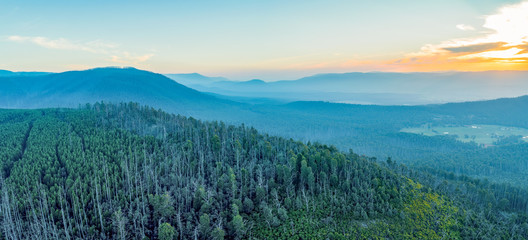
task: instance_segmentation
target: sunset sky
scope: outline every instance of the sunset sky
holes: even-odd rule
[[[396,72],[423,71],[528,70],[528,1],[456,0],[428,1],[341,1],[337,0],[317,1],[306,0],[292,1],[275,0],[259,1],[238,0],[210,1],[83,1],[79,0],[49,1],[2,0],[0,10],[0,69],[16,71],[65,71],[107,66],[130,66],[162,73],[177,73],[196,72],[211,76],[221,76],[241,80],[256,78],[267,80],[290,79],[325,72],[384,71]]]

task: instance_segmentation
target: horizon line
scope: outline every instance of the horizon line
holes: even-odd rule
[[[317,76],[321,75],[340,74],[345,74],[360,73],[364,74],[375,73],[388,73],[405,74],[428,73],[434,73],[438,74],[447,73],[475,73],[498,72],[528,72],[528,70],[495,70],[473,71],[469,70],[465,71],[453,70],[449,70],[445,71],[361,71],[339,72],[323,72],[312,74],[308,74],[298,78],[294,79],[263,80],[260,78],[253,78],[246,80],[241,81],[261,80],[267,82],[281,81],[290,80],[296,80],[304,78]],[[212,78],[224,78],[231,81],[240,81],[238,80],[234,80],[230,78],[219,75],[213,76],[215,75],[204,74],[197,72],[158,72],[150,70],[129,66],[105,66],[103,67],[97,67],[81,69],[76,69],[56,72],[54,71],[25,70],[21,71],[14,71],[6,69],[0,69],[0,71],[5,71],[13,73],[41,73],[56,74],[69,72],[84,71],[88,71],[98,69],[133,69],[155,73],[163,75],[184,75],[197,74],[205,77]]]

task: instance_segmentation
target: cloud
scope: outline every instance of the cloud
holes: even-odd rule
[[[143,62],[148,61],[152,56],[153,58],[154,54],[148,54],[142,55],[136,56],[138,55],[133,55],[127,52],[124,52],[122,56],[114,55],[111,56],[110,61],[117,63],[128,64],[139,64]]]
[[[69,50],[73,50],[90,52],[95,53],[104,53],[111,49],[116,47],[116,45],[109,43],[105,43],[99,40],[89,42],[85,43],[81,43],[73,42],[65,38],[51,39],[44,37],[39,36],[35,37],[19,36],[15,35],[14,36],[10,36],[6,39],[13,42],[23,43],[27,42],[35,44],[42,47],[50,49]]]
[[[455,26],[457,27],[456,28],[461,30],[464,31],[472,31],[476,29],[473,26],[464,24],[459,24]]]
[[[496,43],[486,43],[470,45],[463,46],[449,47],[443,48],[443,49],[453,53],[464,53],[481,52],[485,51],[499,48],[506,44],[507,43],[502,42],[498,42]]]
[[[512,47],[514,48],[510,48],[503,50],[486,51],[458,57],[458,59],[469,59],[484,58],[498,60],[502,60],[502,61],[510,59],[515,60],[512,62],[518,62],[521,60],[528,60],[528,54],[526,53],[522,53],[523,49],[520,49],[516,47]]]
[[[64,38],[52,39],[40,36],[34,37],[13,35],[6,38],[9,41],[20,43],[30,43],[49,49],[63,50],[88,52],[91,53],[105,55],[107,59],[111,62],[129,65],[137,65],[149,60],[155,54],[145,54],[143,55],[135,54],[120,50],[118,44],[106,42],[101,40],[97,40],[86,42],[78,42],[69,40]]]
[[[484,16],[483,28],[488,30],[482,34],[471,38],[452,39],[444,41],[438,44],[429,44],[425,45],[417,52],[407,54],[405,58],[394,61],[391,63],[409,68],[408,70],[476,70],[501,69],[528,69],[528,0],[522,3],[511,5],[507,5],[501,8],[495,13],[491,15]],[[456,27],[462,30],[472,30],[469,25],[459,24]]]
[[[519,45],[518,47],[522,49],[522,51],[518,53],[521,53],[519,54],[528,53],[528,44],[524,44],[526,45]]]

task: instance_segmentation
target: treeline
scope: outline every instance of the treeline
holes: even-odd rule
[[[0,110],[0,149],[2,176],[0,180],[0,216],[3,238],[8,239],[295,239],[406,238],[427,239],[488,238],[492,239],[509,238],[524,239],[528,234],[528,226],[523,218],[523,209],[512,203],[490,205],[493,215],[485,215],[479,205],[467,205],[434,184],[439,178],[392,163],[379,164],[375,159],[357,155],[351,151],[345,153],[332,146],[317,144],[305,144],[293,140],[261,134],[251,127],[227,125],[221,122],[206,122],[169,114],[133,103],[116,105],[99,103],[85,106],[77,110],[54,109],[19,111]],[[468,225],[466,221],[476,221],[480,224]],[[455,185],[446,180],[449,188]],[[496,218],[502,214],[508,217]],[[456,179],[465,184],[466,180]]]

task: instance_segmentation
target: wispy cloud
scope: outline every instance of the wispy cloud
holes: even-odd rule
[[[455,26],[457,27],[456,28],[461,30],[464,31],[472,31],[476,29],[473,26],[464,24],[459,24]]]
[[[74,42],[65,38],[51,39],[44,37],[39,36],[35,37],[21,36],[13,35],[15,36],[10,36],[6,39],[13,42],[26,43],[32,43],[37,45],[43,47],[50,49],[69,50],[73,50],[90,52],[95,53],[106,53],[111,49],[115,49],[118,45],[111,43],[107,43],[100,40],[97,40],[84,43],[80,42]]]
[[[528,65],[528,1],[513,5],[508,5],[501,8],[494,14],[490,15],[484,17],[485,21],[482,27],[488,30],[481,35],[472,38],[454,39],[449,40],[436,44],[428,44],[422,47],[419,52],[407,54],[405,58],[394,61],[391,64],[396,64],[416,70],[481,70],[495,66],[500,69],[513,69],[526,68]],[[459,24],[456,27],[462,30],[475,30],[470,25]]]
[[[446,50],[453,53],[469,53],[480,52],[497,49],[507,44],[503,42],[493,42],[491,43],[485,43],[469,45],[461,46],[456,46],[443,48],[443,50]]]
[[[121,56],[116,55],[112,55],[111,57],[111,61],[117,63],[128,64],[132,63],[133,64],[138,64],[144,62],[148,60],[152,57],[154,56],[154,54],[136,55],[131,54],[127,52],[123,52]]]
[[[85,42],[73,41],[65,38],[51,39],[46,37],[38,36],[34,37],[13,35],[8,37],[6,40],[19,43],[30,43],[49,49],[63,50],[76,51],[80,51],[103,55],[106,56],[106,59],[112,62],[128,65],[137,65],[149,60],[155,54],[136,54],[121,50],[118,44],[97,40]]]

